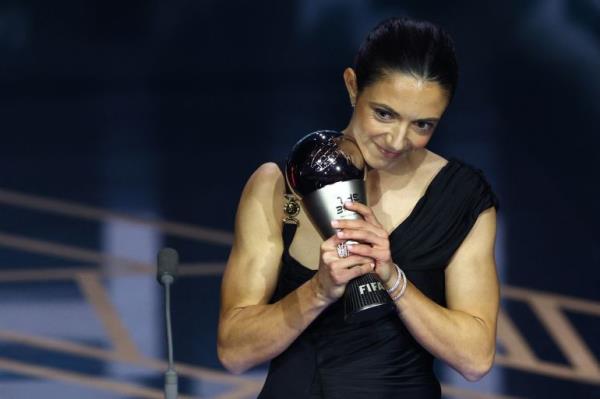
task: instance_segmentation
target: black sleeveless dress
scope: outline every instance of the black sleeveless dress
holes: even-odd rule
[[[433,356],[415,341],[396,314],[392,313],[377,320],[355,324],[347,324],[343,318],[343,304],[341,300],[331,305],[282,353],[271,361],[266,381],[258,399],[356,399],[360,398],[379,399],[395,398],[410,399],[432,399],[441,397],[440,385],[433,371]],[[498,208],[498,201],[482,173],[458,160],[450,159],[434,178],[406,220],[389,235],[393,261],[404,270],[408,279],[427,296],[438,304],[445,306],[445,286],[444,271],[451,257],[460,245],[481,212],[493,206]],[[317,272],[307,268],[290,256],[289,249],[296,226],[285,224],[283,235],[285,245],[277,287],[271,302],[276,302],[311,278]]]

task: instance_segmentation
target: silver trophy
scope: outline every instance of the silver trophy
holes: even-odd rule
[[[345,209],[344,201],[353,201],[367,204],[365,185],[366,169],[363,157],[358,147],[351,139],[336,131],[323,130],[311,133],[299,140],[292,149],[287,161],[285,175],[287,183],[292,191],[302,202],[309,217],[325,240],[337,232],[330,224],[333,219],[358,219],[362,217],[355,212]],[[376,273],[368,273],[349,282],[344,295],[345,319],[349,322],[358,322],[378,318],[395,307]],[[357,242],[346,241],[347,246]]]

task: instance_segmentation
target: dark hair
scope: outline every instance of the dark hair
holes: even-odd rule
[[[357,78],[358,92],[391,72],[398,72],[411,74],[419,78],[439,83],[448,93],[451,100],[456,87],[458,76],[458,69],[453,42],[448,33],[438,26],[430,22],[424,21],[417,21],[404,17],[387,19],[378,24],[368,35],[362,44],[357,54],[354,67]]]

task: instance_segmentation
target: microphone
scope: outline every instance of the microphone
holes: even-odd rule
[[[174,368],[173,359],[173,348],[171,326],[170,303],[170,287],[175,280],[177,273],[177,266],[179,259],[177,251],[171,248],[164,248],[158,252],[157,261],[157,279],[159,283],[165,287],[165,314],[167,334],[168,354],[168,367],[165,373],[165,382],[164,389],[165,399],[176,399],[178,394],[178,381],[176,372]]]
[[[179,257],[177,251],[171,248],[164,248],[158,252],[157,260],[158,268],[157,273],[157,280],[161,285],[170,284],[174,282],[177,272],[177,265],[179,261]]]

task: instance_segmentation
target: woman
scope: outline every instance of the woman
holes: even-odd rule
[[[440,398],[440,386],[432,370],[433,356],[444,361],[472,382],[485,375],[493,363],[499,294],[494,255],[497,200],[480,172],[455,159],[447,160],[425,148],[456,89],[457,67],[452,42],[446,33],[432,23],[395,18],[382,22],[369,34],[359,51],[353,68],[345,69],[343,76],[354,113],[343,133],[356,141],[368,166],[366,187],[369,206],[351,202],[344,206],[363,215],[364,220],[331,222],[341,232],[323,241],[302,209],[298,227],[282,224],[286,185],[280,167],[272,162],[263,165],[251,176],[243,192],[236,219],[235,240],[223,279],[218,342],[219,359],[232,372],[239,373],[271,359],[269,374],[259,398]],[[375,270],[394,300],[398,312],[375,321],[356,324],[344,323],[340,298],[349,280]],[[362,243],[348,247],[351,256],[340,258],[336,246],[349,238]]]

